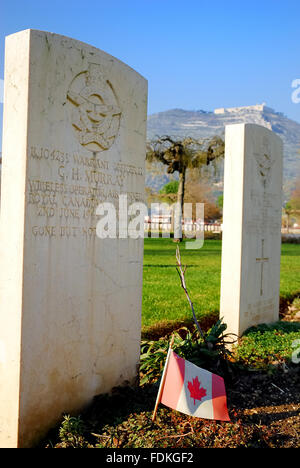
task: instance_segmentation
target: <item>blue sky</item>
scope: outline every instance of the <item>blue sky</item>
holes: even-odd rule
[[[221,0],[179,0],[115,0],[111,2],[100,0],[54,0],[47,2],[32,0],[1,0],[0,31],[0,79],[4,74],[4,41],[6,35],[28,28],[39,29],[66,35],[91,44],[115,56],[135,69],[149,80],[149,114],[173,108],[212,110],[217,107],[226,107],[248,105],[264,102],[291,118],[300,122],[300,105],[292,102],[292,81],[300,78],[300,56],[299,52],[300,24],[300,0],[294,0]]]

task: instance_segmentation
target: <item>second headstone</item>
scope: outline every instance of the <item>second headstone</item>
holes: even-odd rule
[[[279,311],[279,293],[281,242],[282,182],[282,143],[280,138],[268,129],[254,124],[227,125],[225,135],[225,161],[222,260],[221,295],[220,313],[228,327],[227,331],[240,336],[248,327],[262,323],[278,321]]]

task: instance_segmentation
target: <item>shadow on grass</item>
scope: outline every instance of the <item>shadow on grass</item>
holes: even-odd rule
[[[283,319],[289,308],[295,299],[300,298],[300,291],[297,292],[292,294],[286,294],[285,296],[281,296],[280,299],[280,304],[279,309],[280,319]]]
[[[157,340],[163,337],[167,337],[177,330],[182,327],[186,327],[191,331],[194,329],[195,323],[192,318],[186,318],[188,319],[170,321],[166,320],[150,326],[143,327],[142,332],[142,339],[151,340]],[[214,311],[209,314],[201,317],[197,317],[197,319],[201,328],[204,332],[208,331],[217,321],[219,318],[219,311]]]

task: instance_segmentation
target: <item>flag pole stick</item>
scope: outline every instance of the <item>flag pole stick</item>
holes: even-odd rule
[[[172,348],[174,341],[174,335],[172,335],[165,364],[162,376],[155,405],[152,417],[152,419],[153,423],[156,417],[158,406],[161,400],[162,393],[164,388],[164,385],[166,377],[166,372],[168,364],[168,363],[172,349]]]

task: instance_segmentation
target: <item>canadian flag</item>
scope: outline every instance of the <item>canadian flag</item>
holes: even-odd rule
[[[197,417],[217,420],[230,421],[228,413],[225,387],[223,378],[208,371],[198,367],[190,362],[176,355],[170,348],[162,377],[156,404],[160,402],[171,408],[186,414]]]

